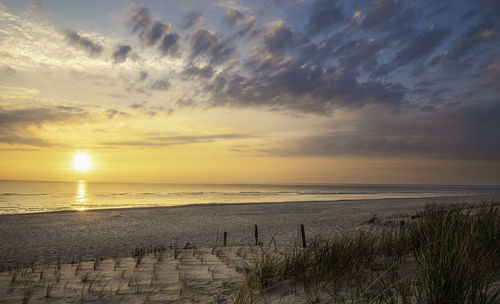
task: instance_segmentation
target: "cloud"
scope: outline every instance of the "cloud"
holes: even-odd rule
[[[94,42],[87,38],[80,35],[75,31],[67,29],[62,31],[68,44],[80,50],[84,51],[91,57],[99,57],[103,51],[103,47],[99,44]]]
[[[448,3],[444,3],[442,6],[438,7],[426,15],[426,19],[428,19],[436,17],[441,15],[447,12],[451,11],[452,8],[450,4]]]
[[[119,45],[112,55],[114,64],[118,64],[126,61],[127,57],[131,51],[131,46],[129,45]]]
[[[199,77],[204,78],[210,78],[212,77],[214,73],[212,68],[208,65],[201,68],[196,66],[192,66],[186,67],[182,73],[182,75],[188,78],[195,78]]]
[[[130,107],[130,108],[135,109],[137,109],[144,108],[146,103],[148,102],[144,101],[142,102],[139,103],[139,102],[131,104]]]
[[[113,119],[116,115],[123,116],[129,116],[128,113],[114,109],[109,109],[104,112],[107,114],[108,119]]]
[[[167,90],[170,86],[170,82],[167,80],[157,80],[152,84],[151,88],[155,90],[163,90],[161,91]]]
[[[223,133],[225,134],[204,135],[182,136],[174,136],[158,137],[160,136],[151,137],[141,140],[119,141],[102,143],[103,145],[112,146],[152,147],[164,147],[168,146],[181,145],[201,143],[207,143],[224,140],[233,140],[255,138],[257,137],[255,136],[245,134],[241,134]]]
[[[228,10],[227,10],[225,15],[224,18],[224,22],[228,24],[229,26],[233,26],[241,24],[246,22],[247,21],[247,17],[237,9],[230,9]]]
[[[6,135],[0,134],[0,143],[3,143],[11,145],[25,145],[37,147],[50,147],[54,146],[54,144],[40,138],[28,136],[29,137],[24,137],[13,134]]]
[[[230,40],[240,38],[248,34],[252,37],[258,36],[259,31],[256,27],[256,16],[249,16],[241,12],[239,9],[232,8],[227,10],[223,18],[223,22],[227,27],[229,29],[237,29],[237,31],[230,37],[226,40]]]
[[[138,4],[133,3],[127,10],[129,23],[131,25],[133,33],[137,33],[140,39],[147,45],[151,47],[157,46],[162,55],[176,55],[179,48],[179,40],[180,36],[176,33],[172,32],[169,33],[170,25],[158,20],[154,20],[151,15],[150,10],[142,4],[144,3]]]
[[[0,108],[0,128],[6,128],[11,126],[24,125],[35,125],[40,126],[45,123],[62,121],[77,117],[84,117],[88,115],[86,111],[80,108],[63,106],[56,106],[58,107],[13,109],[8,110]]]
[[[205,91],[212,96],[211,101],[211,106],[256,107],[256,106],[285,111],[292,111],[300,113],[314,113],[320,115],[331,115],[335,109],[343,107],[352,108],[359,108],[369,104],[384,106],[396,109],[402,104],[405,94],[405,90],[400,84],[386,83],[378,81],[372,81],[358,82],[356,73],[348,71],[340,71],[333,69],[325,70],[321,67],[309,67],[293,61],[289,61],[276,65],[269,65],[264,63],[256,68],[255,73],[248,77],[237,74],[223,76],[219,75],[205,87]]]
[[[235,50],[235,48],[228,46],[226,42],[222,42],[217,38],[215,34],[208,31],[204,29],[199,29],[193,36],[191,40],[191,60],[194,60],[195,58],[203,56],[208,57],[210,63],[214,64],[218,64],[223,63],[231,57]]]
[[[294,46],[293,36],[292,32],[284,20],[280,20],[275,22],[269,23],[267,27],[267,31],[264,38],[264,45],[268,53],[276,57],[281,57],[288,50]]]
[[[0,73],[3,73],[8,75],[12,75],[16,73],[16,70],[7,65],[2,65],[4,66],[0,66]]]
[[[404,1],[390,0],[377,0],[370,3],[372,3],[361,22],[361,26],[366,28],[375,27],[383,27],[389,24],[390,21],[399,11],[403,2]]]
[[[147,79],[148,75],[147,71],[140,71],[139,78],[140,81],[143,81]]]
[[[202,23],[203,18],[200,12],[191,10],[183,14],[182,19],[180,26],[181,28],[185,29],[189,29],[193,27],[198,24]]]
[[[414,61],[422,58],[426,58],[433,53],[433,52],[442,42],[450,33],[450,29],[444,29],[433,27],[430,29],[420,33],[412,38],[409,42],[406,47],[397,53],[395,57],[395,62],[399,65],[405,65],[414,62]]]
[[[152,22],[152,18],[149,9],[145,7],[143,3],[138,4],[132,3],[128,9],[129,22],[132,27],[132,31],[135,33],[138,32],[142,36],[144,32],[146,32]]]
[[[147,40],[150,45],[154,45],[158,41],[166,34],[169,28],[169,26],[157,21],[158,22],[155,22],[151,29],[147,38]]]
[[[344,68],[349,69],[357,68],[359,66],[363,66],[365,70],[372,71],[376,67],[377,63],[376,58],[386,46],[386,41],[382,40],[376,40],[372,38],[363,38],[347,42],[338,48],[333,54],[333,56],[338,56],[340,65]]]
[[[141,40],[149,46],[153,46],[169,31],[169,26],[160,21],[152,19],[151,14],[148,8],[142,4],[133,4],[129,7],[128,11],[129,17],[129,22],[132,27],[132,32],[138,33]]]
[[[32,15],[34,16],[38,16],[44,13],[45,11],[44,6],[40,3],[34,3],[27,8],[27,12]]]
[[[54,124],[69,121],[75,121],[89,116],[88,112],[78,107],[60,106],[54,107],[25,108],[21,109],[6,109],[0,108],[0,142],[8,144],[31,145],[31,146],[46,147],[54,145],[38,137],[33,134],[33,127],[40,128],[47,124]]]
[[[191,57],[196,57],[202,54],[206,53],[218,46],[219,40],[215,35],[204,29],[199,29],[193,36],[191,42],[191,51],[192,49]]]
[[[179,43],[180,37],[178,34],[174,33],[170,33],[163,38],[162,42],[159,47],[159,49],[163,55],[169,55],[173,56],[177,55],[178,51],[180,47]]]
[[[484,50],[500,39],[500,21],[492,21],[490,22],[484,22],[471,26],[452,47],[449,51],[439,55],[433,59],[432,64],[443,64],[448,69],[454,71],[458,69],[469,69],[470,65],[472,65],[480,59],[476,55],[482,50]],[[486,56],[482,56],[484,59]]]
[[[343,9],[343,5],[337,0],[317,0],[313,2],[311,8],[311,12],[308,21],[306,25],[306,30],[310,35],[315,35],[324,31],[331,31],[332,27],[336,26],[344,21],[345,17]]]
[[[483,105],[443,107],[435,107],[432,111],[391,113],[364,111],[357,117],[345,122],[348,127],[340,122],[332,123],[332,127],[321,134],[314,135],[282,143],[282,147],[271,152],[278,155],[313,156],[360,156],[409,157],[470,160],[500,160],[500,135],[497,131],[500,127],[500,122],[497,118],[500,113],[500,105],[496,104]]]

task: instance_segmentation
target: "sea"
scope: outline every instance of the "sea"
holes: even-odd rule
[[[0,214],[17,214],[76,210],[80,211],[100,209],[172,206],[204,204],[228,204],[294,202],[306,202],[377,199],[404,198],[483,196],[500,195],[500,186],[492,185],[485,186],[475,185],[418,185],[378,184],[197,184],[175,183],[100,183],[81,180],[74,182],[5,181],[0,181]]]

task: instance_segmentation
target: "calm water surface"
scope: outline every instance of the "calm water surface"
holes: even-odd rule
[[[72,183],[63,182],[0,181],[0,214],[13,214],[70,210],[78,210],[167,206],[194,204],[222,203],[237,203],[315,201],[325,201],[392,198],[407,198],[453,196],[486,195],[500,194],[500,186],[470,186],[430,185],[395,185],[329,184],[322,185],[316,184],[272,185],[240,184],[149,184],[117,183],[96,183],[81,181]]]

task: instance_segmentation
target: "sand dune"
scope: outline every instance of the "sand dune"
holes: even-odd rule
[[[180,301],[184,303],[207,303],[219,301],[227,301],[239,288],[244,277],[239,270],[250,247],[217,248],[168,250],[140,257],[118,258],[59,265],[51,264],[20,265],[18,269],[0,273],[0,297],[2,303],[19,303],[27,300],[31,303],[47,302],[52,303],[87,302],[122,303],[174,303]]]

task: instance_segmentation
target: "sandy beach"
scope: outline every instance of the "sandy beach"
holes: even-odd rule
[[[278,248],[285,248],[293,244],[298,236],[300,224],[304,224],[309,239],[317,235],[326,236],[331,233],[353,229],[375,229],[404,221],[428,203],[439,204],[448,204],[452,202],[481,202],[480,197],[463,197],[459,199],[445,198],[397,199],[321,202],[203,205],[190,206],[74,212],[58,212],[0,216],[0,229],[2,266],[4,271],[0,272],[0,300],[6,303],[47,303],[82,303],[86,302],[113,303],[240,303],[237,298],[246,279],[243,269],[263,252],[261,247],[254,245],[254,224],[258,225],[260,239],[265,246],[275,239]],[[269,303],[280,303],[284,300],[294,303],[309,295],[291,292],[288,285],[280,284],[263,295],[269,297]],[[155,250],[139,256],[134,255],[135,247],[146,247],[153,246]],[[222,247],[222,238],[224,231],[228,233],[228,247]],[[188,249],[183,248],[187,243],[191,244]]]
[[[412,213],[429,202],[436,203],[450,203],[454,198],[443,198],[395,199],[349,201],[252,204],[197,205],[173,207],[87,211],[81,212],[62,212],[10,215],[0,215],[0,263],[7,265],[25,261],[37,261],[41,263],[77,261],[77,259],[90,260],[99,255],[109,258],[114,255],[129,257],[137,247],[145,247],[162,245],[183,247],[188,242],[199,248],[214,246],[217,238],[221,244],[224,230],[228,233],[228,245],[245,245],[254,241],[254,225],[258,224],[261,241],[266,245],[273,237],[279,245],[290,245],[296,240],[300,224],[304,224],[308,238],[318,235],[324,236],[336,231],[358,227],[376,215],[380,220],[399,213]],[[480,201],[478,197],[460,197],[459,201]]]

